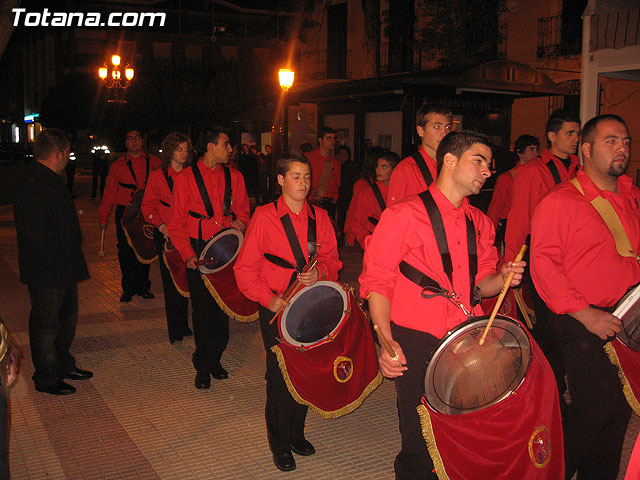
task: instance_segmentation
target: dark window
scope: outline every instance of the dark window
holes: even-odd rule
[[[347,35],[348,29],[347,2],[342,4],[332,5],[328,7],[327,12],[327,76],[330,78],[346,78],[347,68]]]
[[[414,0],[395,0],[389,2],[388,27],[389,48],[388,53],[389,70],[393,73],[411,71],[413,68],[413,46],[415,15],[414,6]]]

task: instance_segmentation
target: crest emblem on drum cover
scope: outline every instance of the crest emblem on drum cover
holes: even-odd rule
[[[351,379],[353,372],[353,362],[351,358],[343,356],[339,356],[334,359],[333,371],[334,377],[338,382],[342,383],[346,383]]]
[[[143,233],[147,238],[152,239],[153,239],[154,235],[155,226],[150,224],[144,224],[142,228]]]
[[[543,425],[536,427],[529,440],[528,449],[530,458],[535,467],[540,468],[544,468],[549,463],[551,456],[551,445],[549,432],[546,426]]]

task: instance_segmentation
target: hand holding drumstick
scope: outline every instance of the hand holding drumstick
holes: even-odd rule
[[[276,302],[280,305],[273,304],[276,309],[274,317],[269,322],[270,326],[289,303],[289,302],[298,291],[305,285],[314,284],[318,277],[318,273],[315,267],[318,261],[317,254],[315,254],[309,261],[300,274],[296,278],[296,279],[287,289],[281,297],[282,302]],[[279,297],[273,297],[277,299]]]

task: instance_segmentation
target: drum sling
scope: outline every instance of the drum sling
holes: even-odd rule
[[[196,256],[199,257],[203,243],[202,232],[202,221],[214,218],[214,212],[208,192],[201,173],[197,164],[191,167],[194,177],[197,186],[207,215],[203,215],[193,211],[189,210],[188,214],[194,218],[198,219],[198,235]],[[225,188],[223,200],[223,216],[230,217],[235,220],[235,213],[230,210],[232,189],[229,169],[226,165],[222,165],[225,181]]]
[[[426,190],[419,195],[429,216],[440,254],[443,267],[451,285],[453,286],[453,268],[444,226],[440,212],[430,191]],[[453,300],[457,298],[456,293],[448,290],[443,287],[435,280],[404,261],[400,265],[400,272],[412,282],[423,288],[422,296],[427,299],[440,296]],[[466,220],[468,253],[469,257],[470,291],[470,302],[472,307],[478,305],[481,300],[475,284],[475,278],[478,269],[477,250],[477,243],[475,233],[475,227],[471,218],[465,216]]]
[[[375,180],[369,183],[371,187],[375,197],[382,211],[384,211],[386,207],[386,204],[381,193],[380,189],[377,184]],[[374,217],[369,216],[368,219],[374,226],[377,226],[379,220]]]
[[[176,289],[179,293],[181,295],[188,298],[190,297],[185,265],[180,256],[168,237],[164,238],[164,245],[162,249],[162,259],[170,275]],[[162,171],[168,187],[171,193],[173,190],[173,180],[168,173],[168,168],[163,168]],[[170,203],[160,200],[161,204],[170,209]]]
[[[172,194],[173,186],[173,180],[168,174],[168,168],[163,168],[162,171],[170,191]],[[160,200],[160,203],[165,206],[165,207],[170,208],[170,204],[169,203],[162,200]]]
[[[276,255],[268,253],[264,254],[265,258],[272,263],[280,267],[294,270],[290,279],[289,284],[290,286],[296,278],[296,274],[301,274],[308,261],[305,258],[294,228],[288,213],[280,218],[285,233],[296,262],[295,266],[286,260]],[[307,244],[308,250],[308,259],[310,260],[315,255],[317,246],[317,235],[316,228],[315,211],[312,205],[308,204],[310,212],[308,216]],[[277,213],[277,199],[274,204]]]
[[[124,188],[131,189],[131,194],[133,197],[134,191],[140,188],[140,187],[136,177],[134,169],[133,170],[131,159],[127,159],[126,153],[125,156],[125,162],[130,172],[134,182],[134,184],[128,184],[121,182],[118,184]],[[145,186],[148,179],[150,166],[149,155],[145,153],[146,166],[146,170],[144,186]]]
[[[629,404],[636,414],[640,415],[640,362],[640,353],[623,344],[617,337],[616,339],[605,344],[605,350],[612,364],[617,367],[619,376],[623,386],[623,391]],[[633,257],[640,261],[632,246],[627,234],[618,215],[608,200],[599,195],[589,202],[600,216],[613,236],[618,254],[623,257]],[[584,191],[577,178],[573,178],[570,182],[585,197]]]
[[[424,159],[419,151],[412,154],[412,158],[413,158],[420,171],[425,182],[427,188],[432,184],[434,180],[432,175]]]

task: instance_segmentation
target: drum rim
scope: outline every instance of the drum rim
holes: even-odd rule
[[[200,254],[199,260],[204,260],[204,256],[210,245],[225,236],[232,235],[238,237],[239,241],[238,247],[231,259],[226,264],[214,269],[209,269],[202,265],[198,266],[199,271],[204,274],[210,274],[218,272],[225,268],[229,265],[234,262],[240,251],[243,240],[243,234],[241,231],[231,228],[227,228],[219,232],[210,239],[206,243]]]
[[[505,393],[487,404],[474,408],[466,409],[456,408],[441,402],[435,392],[432,381],[437,359],[447,346],[464,333],[481,325],[486,326],[490,315],[474,316],[450,330],[439,342],[427,366],[423,384],[424,398],[431,408],[441,414],[456,415],[474,412],[488,408],[502,401],[517,391],[524,381],[531,365],[533,350],[533,344],[524,326],[512,318],[505,315],[497,314],[492,326],[500,326],[509,325],[517,328],[518,335],[513,334],[520,339],[525,339],[529,346],[529,350],[525,365],[520,367],[518,374]],[[514,331],[509,330],[512,334]]]
[[[324,342],[329,338],[336,335],[339,330],[341,329],[350,310],[350,303],[347,288],[338,282],[325,280],[321,280],[312,285],[306,286],[296,293],[291,299],[289,303],[283,311],[278,320],[278,327],[282,341],[294,347],[302,349],[307,349],[315,347]],[[340,320],[328,335],[314,342],[305,343],[300,342],[292,338],[286,330],[282,328],[283,323],[286,322],[286,318],[291,306],[295,303],[296,300],[306,292],[312,289],[321,286],[328,286],[339,292],[343,299],[343,312]]]

